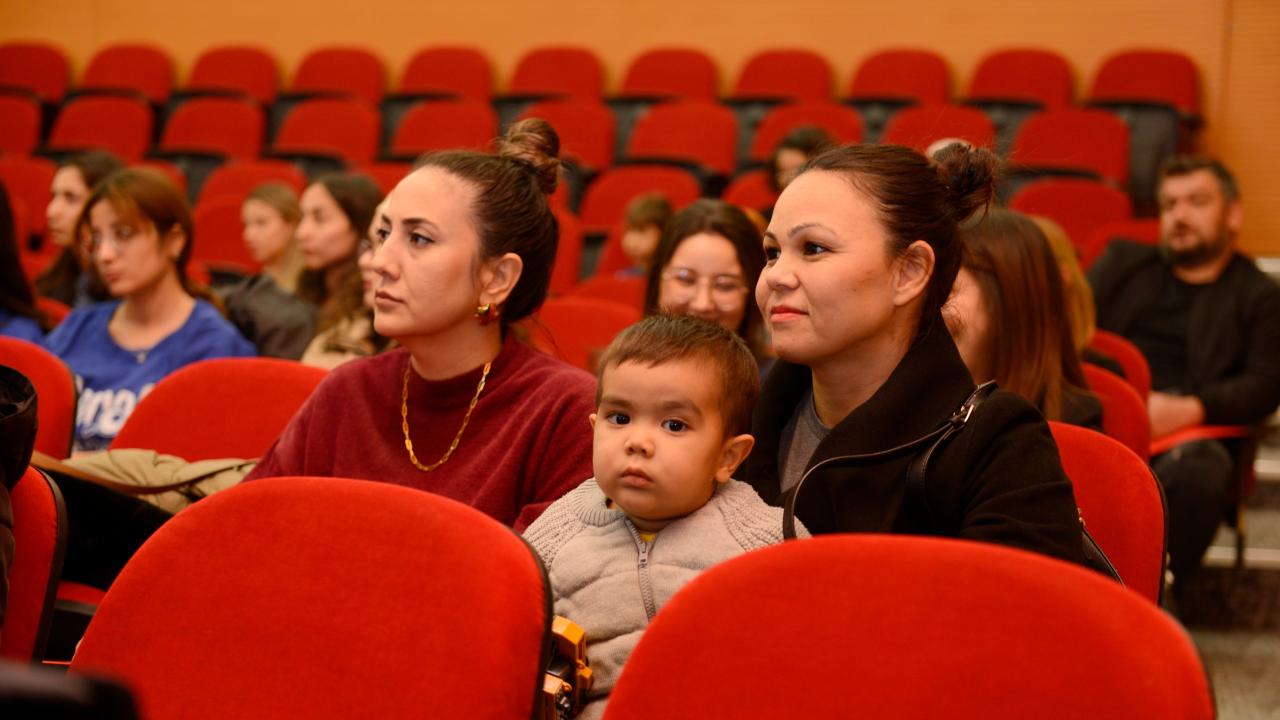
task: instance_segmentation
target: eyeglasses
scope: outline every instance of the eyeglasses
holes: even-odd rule
[[[718,305],[727,305],[739,300],[747,289],[745,282],[737,275],[725,274],[703,277],[693,270],[686,268],[677,268],[664,272],[661,276],[668,287],[668,295],[672,300],[681,301],[692,299],[703,285],[708,287],[712,299]]]

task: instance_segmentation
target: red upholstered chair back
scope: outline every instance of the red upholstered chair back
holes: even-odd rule
[[[996,51],[984,57],[975,70],[970,83],[969,100],[1016,101],[1039,103],[1044,109],[1068,107],[1072,104],[1074,93],[1074,78],[1069,61],[1061,54],[1047,49],[1021,48]]]
[[[387,71],[380,56],[365,48],[329,46],[314,49],[303,58],[296,71],[291,90],[302,93],[334,93],[361,99],[375,105],[381,101],[387,85]]]
[[[531,329],[531,343],[535,348],[592,372],[598,356],[620,331],[641,319],[642,313],[637,307],[622,301],[571,295],[547,300],[529,325]]]
[[[776,202],[779,194],[770,184],[767,171],[758,169],[747,171],[737,176],[726,188],[722,194],[721,199],[732,204],[762,212],[767,209],[772,208]]]
[[[301,102],[290,110],[276,136],[273,151],[284,153],[325,154],[339,157],[347,163],[357,165],[372,162],[377,151],[381,130],[381,120],[378,110],[366,101],[357,98],[348,100],[336,99],[318,99]]]
[[[397,717],[416,713],[445,718],[531,718],[549,620],[550,599],[541,565],[527,545],[509,529],[470,507],[433,494],[386,483],[328,478],[278,478],[245,483],[205,499],[178,514],[150,538],[129,561],[101,603],[72,662],[71,672],[111,674],[127,683],[134,692],[144,718],[312,718]]]
[[[1147,463],[1118,441],[1092,430],[1064,423],[1050,421],[1050,426],[1066,472],[1072,482],[1078,507],[1086,527],[1114,565],[1126,585],[1155,603],[1159,603],[1163,582],[1166,530],[1164,501],[1160,487]]]
[[[37,419],[38,425],[35,449],[54,458],[64,458],[70,455],[74,430],[78,394],[73,373],[60,359],[38,345],[19,339],[0,336],[0,364],[14,368],[29,378],[37,393]]]
[[[1053,178],[1033,181],[1021,187],[1009,202],[1009,208],[1026,214],[1045,216],[1060,224],[1079,253],[1082,269],[1087,269],[1103,249],[1086,245],[1096,228],[1113,222],[1131,219],[1133,214],[1131,201],[1125,192],[1098,181],[1080,178]]]
[[[791,131],[804,125],[815,126],[830,134],[840,145],[861,142],[863,135],[862,121],[857,112],[849,107],[828,101],[807,101],[775,107],[767,114],[756,129],[750,145],[749,156],[754,161],[764,162],[768,160],[781,140]]]
[[[260,153],[265,122],[261,108],[251,101],[234,98],[195,98],[184,103],[172,114],[166,124],[160,145],[161,150],[210,152],[233,158],[252,159]]]
[[[1145,402],[1151,391],[1151,372],[1146,359],[1136,345],[1122,336],[1103,330],[1096,330],[1089,344],[1090,347],[1114,359],[1121,367],[1125,374],[1125,380],[1131,384]]]
[[[300,194],[307,183],[307,177],[297,166],[286,161],[276,160],[255,160],[230,162],[220,166],[209,175],[200,191],[200,198],[228,195],[238,197],[241,201],[254,189],[259,185],[268,182],[281,182],[287,184]]]
[[[580,280],[584,240],[581,228],[576,218],[569,210],[560,208],[553,205],[552,210],[558,220],[559,234],[555,262],[553,266],[548,293],[553,296],[561,295],[571,290]]]
[[[1058,109],[1032,114],[1020,127],[1010,154],[1010,160],[1019,165],[1048,172],[1061,171],[1090,173],[1123,188],[1129,179],[1130,139],[1128,126],[1114,114],[1102,110],[1088,109]]]
[[[839,718],[874,717],[908,720],[1020,720],[1033,717],[1121,718],[1152,717],[1203,720],[1214,717],[1213,702],[1197,651],[1184,629],[1153,604],[1092,571],[1041,556],[989,544],[934,538],[859,534],[824,537],[782,544],[736,557],[696,577],[663,607],[643,634],[614,687],[604,718],[663,718],[667,720],[716,717]]]
[[[679,100],[655,106],[636,122],[627,145],[627,158],[634,160],[675,160],[694,163],[700,167],[725,176],[732,175],[735,167],[738,141],[738,121],[733,111],[716,103],[699,100]]]
[[[648,97],[676,97],[714,101],[718,95],[718,74],[714,60],[705,51],[695,48],[673,47],[664,47],[647,50],[633,60],[627,69],[619,92],[619,96]]]
[[[935,141],[946,138],[959,138],[976,146],[993,149],[995,141],[995,126],[989,117],[980,110],[970,107],[946,105],[923,105],[907,108],[896,113],[889,122],[881,139],[882,143],[904,145],[923,153]]]
[[[584,232],[593,233],[607,233],[623,221],[627,205],[637,196],[654,192],[662,193],[676,210],[697,199],[701,193],[699,182],[689,171],[675,167],[639,165],[615,167],[603,173],[592,182],[584,195],[580,217]]]
[[[584,47],[550,46],[532,49],[520,58],[513,73],[509,90],[513,93],[599,99],[603,97],[605,80],[603,64],[596,52]]]
[[[45,231],[46,217],[45,209],[50,199],[50,188],[57,169],[56,164],[47,158],[39,157],[20,157],[0,154],[0,182],[4,183],[16,215],[21,213],[25,218],[25,227],[30,234],[41,234]]]
[[[275,59],[265,48],[249,46],[224,46],[207,49],[197,58],[187,84],[187,89],[197,91],[206,90],[240,92],[266,106],[274,102],[279,90],[281,72]]]
[[[52,618],[56,586],[61,574],[65,548],[66,515],[61,494],[57,487],[46,475],[34,468],[28,468],[11,492],[15,552],[8,576],[8,597],[0,633],[0,658],[20,662],[40,661],[43,657],[49,628]]]
[[[462,46],[439,46],[425,48],[415,53],[407,65],[398,89],[402,93],[432,93],[453,94],[463,98],[488,100],[493,93],[495,73],[489,60],[478,48]]]
[[[945,104],[951,100],[950,72],[946,60],[935,51],[915,49],[897,49],[876,52],[862,62],[852,77],[847,93],[850,99],[881,99],[888,98],[912,100],[920,104]]]
[[[141,159],[152,140],[153,116],[151,107],[143,100],[130,97],[86,96],[70,100],[64,104],[52,128],[47,144],[49,148],[56,150],[106,149],[128,162],[135,162]]]
[[[792,49],[784,48],[760,51],[749,58],[738,76],[732,94],[735,98],[783,98],[817,100],[827,100],[833,97],[834,73],[826,58],[812,50],[800,48]]]
[[[40,97],[43,101],[54,103],[61,102],[69,86],[71,74],[69,60],[61,49],[53,45],[40,42],[6,42],[0,45],[0,85],[25,89]]]
[[[401,119],[390,142],[390,152],[399,156],[415,156],[430,151],[452,149],[488,150],[498,130],[498,117],[487,101],[474,99],[422,102],[414,105]]]
[[[226,268],[252,274],[258,271],[260,264],[249,251],[243,239],[242,205],[243,199],[234,195],[203,196],[193,210],[194,234],[191,259],[210,267]]]
[[[147,448],[193,461],[220,458],[256,458],[264,453],[327,373],[323,370],[292,361],[269,358],[219,358],[191,364],[164,378],[140,401],[111,444],[111,448]]]
[[[103,48],[92,57],[80,83],[80,89],[132,90],[138,93],[152,103],[161,104],[167,101],[173,89],[175,71],[172,58],[158,46],[146,44],[119,44]]]
[[[1151,440],[1150,423],[1145,401],[1128,382],[1108,370],[1089,363],[1081,363],[1087,385],[1098,397],[1103,407],[1103,433],[1119,441],[1144,460],[1148,459]]]
[[[39,145],[41,126],[41,107],[38,100],[29,96],[13,95],[0,95],[0,153],[19,155],[28,155]]]
[[[1200,111],[1200,93],[1198,71],[1194,60],[1180,52],[1152,50],[1135,50],[1117,53],[1107,58],[1094,76],[1089,99],[1093,101],[1138,101],[1166,103],[1185,115],[1196,116]]]

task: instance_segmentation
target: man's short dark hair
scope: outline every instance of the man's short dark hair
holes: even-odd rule
[[[1161,181],[1167,178],[1187,175],[1200,170],[1209,170],[1218,180],[1223,197],[1229,203],[1236,201],[1240,198],[1239,188],[1235,178],[1229,169],[1215,158],[1204,155],[1177,155],[1167,158],[1161,165],[1159,176]]]
[[[719,382],[720,405],[725,437],[749,432],[752,411],[759,393],[759,366],[745,343],[736,333],[715,323],[689,315],[660,314],[650,316],[622,331],[605,350],[598,363],[596,405],[600,403],[603,390],[603,378],[605,370],[630,361],[653,367],[679,360],[691,360],[704,362]]]

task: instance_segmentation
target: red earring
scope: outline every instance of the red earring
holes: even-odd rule
[[[482,326],[490,324],[500,317],[500,311],[497,306],[492,303],[487,303],[477,307],[475,313]]]

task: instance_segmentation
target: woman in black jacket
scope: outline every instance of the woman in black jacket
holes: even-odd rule
[[[995,391],[971,413],[958,413],[976,387],[939,315],[960,265],[957,224],[991,202],[997,161],[990,152],[954,144],[936,153],[934,162],[904,147],[859,145],[837,148],[810,161],[779,198],[764,242],[767,264],[755,290],[780,359],[764,385],[752,428],[758,445],[747,461],[745,477],[767,501],[781,505],[796,488],[795,513],[813,533],[848,532],[916,533],[995,542],[1077,562],[1082,560],[1081,532],[1074,497],[1047,426],[1035,408],[1013,393]],[[908,466],[933,444],[926,441],[892,452],[947,425],[957,414],[968,422],[930,455],[920,482],[908,483]],[[884,453],[872,459],[853,458],[867,453]]]

